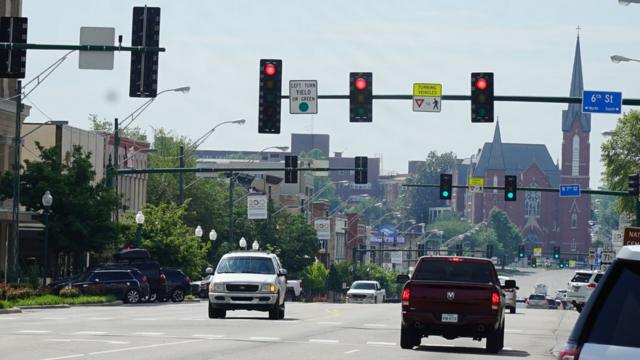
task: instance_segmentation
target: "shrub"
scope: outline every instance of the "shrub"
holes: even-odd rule
[[[9,308],[13,307],[11,306],[13,305],[9,302],[4,300],[0,300],[0,309]]]
[[[6,300],[11,301],[28,298],[34,296],[35,294],[34,290],[29,289],[25,288],[8,288],[6,292]]]
[[[64,298],[75,298],[80,296],[80,292],[78,289],[72,288],[64,288],[59,291],[59,296],[63,297]]]

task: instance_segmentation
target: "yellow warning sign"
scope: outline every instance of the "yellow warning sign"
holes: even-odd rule
[[[413,97],[441,97],[442,91],[442,85],[440,84],[417,83],[413,83]]]
[[[484,178],[482,177],[471,177],[470,179],[469,177],[468,184],[470,186],[484,186]]]

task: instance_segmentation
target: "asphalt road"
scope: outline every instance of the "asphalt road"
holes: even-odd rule
[[[569,281],[573,276],[576,270],[574,269],[568,269],[558,270],[560,269],[548,270],[541,268],[534,269],[532,268],[525,269],[519,269],[520,273],[517,275],[510,275],[508,276],[516,281],[519,288],[517,296],[524,298],[533,293],[534,287],[537,283],[542,283],[548,285],[548,296],[554,297],[558,289],[566,289]]]
[[[475,359],[481,356],[486,359],[509,357],[535,359],[553,359],[553,353],[562,347],[578,315],[576,311],[519,309],[518,314],[507,314],[505,348],[499,355],[487,355],[484,350],[484,343],[466,339],[447,340],[436,337],[423,339],[421,347],[411,350],[404,350],[399,347],[400,304],[362,305],[358,304],[288,303],[285,321],[269,321],[266,313],[242,311],[230,312],[227,319],[210,320],[207,316],[207,302],[198,303],[134,305],[111,307],[73,307],[69,309],[30,310],[19,314],[0,315],[0,356],[3,360],[114,359],[296,359],[346,359],[350,357],[364,358],[415,359]]]

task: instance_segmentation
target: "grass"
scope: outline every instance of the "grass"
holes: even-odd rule
[[[12,302],[6,301],[0,301],[0,307],[4,306],[10,308],[16,306],[47,305],[59,305],[66,304],[71,305],[94,304],[114,302],[115,298],[112,296],[82,296],[70,298],[51,295],[42,295],[29,298],[16,300]]]
[[[9,308],[13,307],[12,306],[12,304],[8,301],[4,300],[0,300],[0,309]]]

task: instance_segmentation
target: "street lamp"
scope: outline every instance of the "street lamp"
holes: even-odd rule
[[[50,208],[53,202],[53,198],[48,189],[42,197],[42,203],[44,207],[44,220],[45,224],[44,233],[44,242],[43,265],[43,287],[46,286],[46,280],[49,274],[48,267],[48,256],[49,258],[48,249],[48,217]]]
[[[156,97],[149,98],[147,101],[137,108],[130,114],[121,121],[122,126],[122,130],[126,129],[133,121],[156,100],[158,96],[164,93],[169,92],[179,92],[185,94],[189,93],[190,89],[190,86],[184,86],[182,87],[168,89],[161,91],[157,93]],[[129,121],[126,125],[125,123],[128,119]]]
[[[626,62],[640,62],[640,60],[626,57],[624,56],[618,55],[614,55],[610,57],[611,61],[615,63]]]
[[[239,119],[237,120],[225,121],[218,124],[214,126],[214,127],[199,138],[194,141],[191,146],[193,150],[194,150],[206,140],[214,131],[219,127],[226,124],[233,124],[242,125],[246,123],[246,119]]]
[[[198,225],[195,230],[195,236],[199,238],[201,238],[203,234],[203,230],[201,226],[199,225]]]
[[[244,237],[240,237],[242,238],[239,241],[239,245],[241,249],[246,249],[247,245],[247,242],[245,238]]]
[[[214,243],[217,238],[217,232],[213,229],[212,229],[209,234],[209,239]]]
[[[259,242],[258,244],[257,240],[253,240],[255,241],[252,244],[252,248],[254,251],[258,251],[259,249]]]
[[[135,217],[135,220],[137,224],[136,233],[135,249],[140,247],[142,226],[143,225],[145,220],[145,216],[143,215],[142,211],[138,211],[138,212]]]

